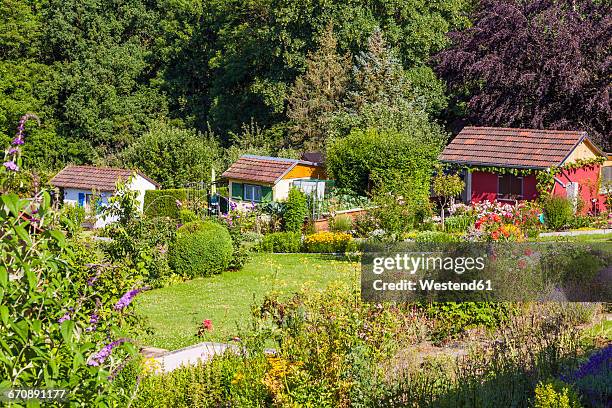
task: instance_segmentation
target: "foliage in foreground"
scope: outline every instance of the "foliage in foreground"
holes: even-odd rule
[[[325,407],[398,406],[438,407],[525,406],[563,399],[563,390],[558,390],[560,397],[537,385],[576,367],[581,345],[572,312],[554,305],[531,305],[499,325],[493,337],[458,359],[421,355],[411,346],[422,342],[428,330],[422,314],[413,307],[362,303],[358,295],[345,287],[332,285],[325,291],[303,291],[284,302],[276,297],[267,297],[261,306],[254,308],[253,330],[244,336],[237,346],[244,347],[243,352],[227,353],[209,363],[180,369],[164,375],[143,374],[133,406],[152,407],[156,404],[179,407],[213,407],[223,403],[234,406],[273,407],[310,406]],[[265,352],[264,347],[272,339],[276,353]],[[125,382],[135,381],[126,375]]]

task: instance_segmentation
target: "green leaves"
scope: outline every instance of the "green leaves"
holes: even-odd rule
[[[6,194],[1,196],[0,198],[3,204],[9,209],[10,213],[14,216],[18,216],[21,211],[23,207],[24,202],[14,193],[9,193],[11,194]]]

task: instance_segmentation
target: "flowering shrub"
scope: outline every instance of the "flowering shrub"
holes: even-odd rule
[[[232,241],[233,251],[233,256],[228,268],[232,270],[237,270],[243,267],[248,260],[252,245],[245,239],[245,235],[253,231],[257,224],[257,216],[254,207],[243,211],[236,209],[236,205],[232,202],[230,211],[226,214],[221,214],[218,220],[221,224],[225,226],[229,232]]]
[[[476,221],[475,228],[484,232],[485,232],[485,239],[495,241],[524,241],[524,234],[519,227],[513,224],[503,223],[502,219],[496,215],[481,218]]]
[[[593,407],[605,406],[610,403],[610,399],[612,395],[612,355],[612,345],[609,345],[604,348],[594,353],[576,370],[572,374],[560,377],[564,381],[574,385],[581,393],[589,403]]]
[[[108,394],[109,380],[129,356],[136,353],[128,338],[130,326],[136,326],[137,320],[126,301],[119,301],[127,288],[134,288],[140,280],[139,271],[118,265],[98,265],[95,269],[85,264],[96,260],[94,252],[75,241],[68,240],[60,227],[59,214],[52,209],[49,192],[41,191],[30,199],[21,199],[14,193],[5,192],[0,198],[0,307],[0,342],[0,390],[12,387],[63,388],[68,390],[67,398],[72,406],[98,406],[111,404],[115,397]],[[0,174],[0,182],[7,187],[6,174]],[[24,135],[20,132],[16,139],[22,144]],[[20,164],[19,151],[13,161]],[[23,169],[17,168],[9,171],[19,172]]]
[[[352,237],[350,234],[342,232],[332,232],[322,231],[306,236],[304,240],[304,247],[306,252],[327,253],[343,253],[350,249],[350,245],[352,241]]]

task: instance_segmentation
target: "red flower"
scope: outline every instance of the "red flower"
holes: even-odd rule
[[[211,320],[209,319],[204,319],[202,323],[204,329],[208,331],[212,331],[213,329],[213,325]]]
[[[527,248],[526,250],[525,248],[524,254],[527,256],[531,256],[533,254],[533,250],[532,252],[531,248]]]
[[[519,269],[523,269],[527,266],[527,262],[523,259],[522,259],[518,261],[518,265]]]
[[[492,239],[496,241],[499,239],[499,232],[497,231],[493,231],[491,234]]]

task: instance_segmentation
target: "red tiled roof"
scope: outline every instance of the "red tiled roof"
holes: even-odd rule
[[[250,181],[259,182],[269,184],[273,184],[299,162],[299,160],[282,158],[248,155],[243,155],[226,170],[221,176],[222,178]]]
[[[49,181],[52,186],[64,188],[94,189],[100,191],[115,191],[116,182],[120,179],[126,180],[135,172],[152,183],[159,188],[159,184],[138,171],[126,169],[118,168],[87,166],[67,166]]]
[[[586,133],[581,131],[567,131],[485,127],[465,127],[442,152],[439,159],[445,162],[462,163],[474,165],[528,168],[546,168],[562,164],[568,156],[586,137]]]

